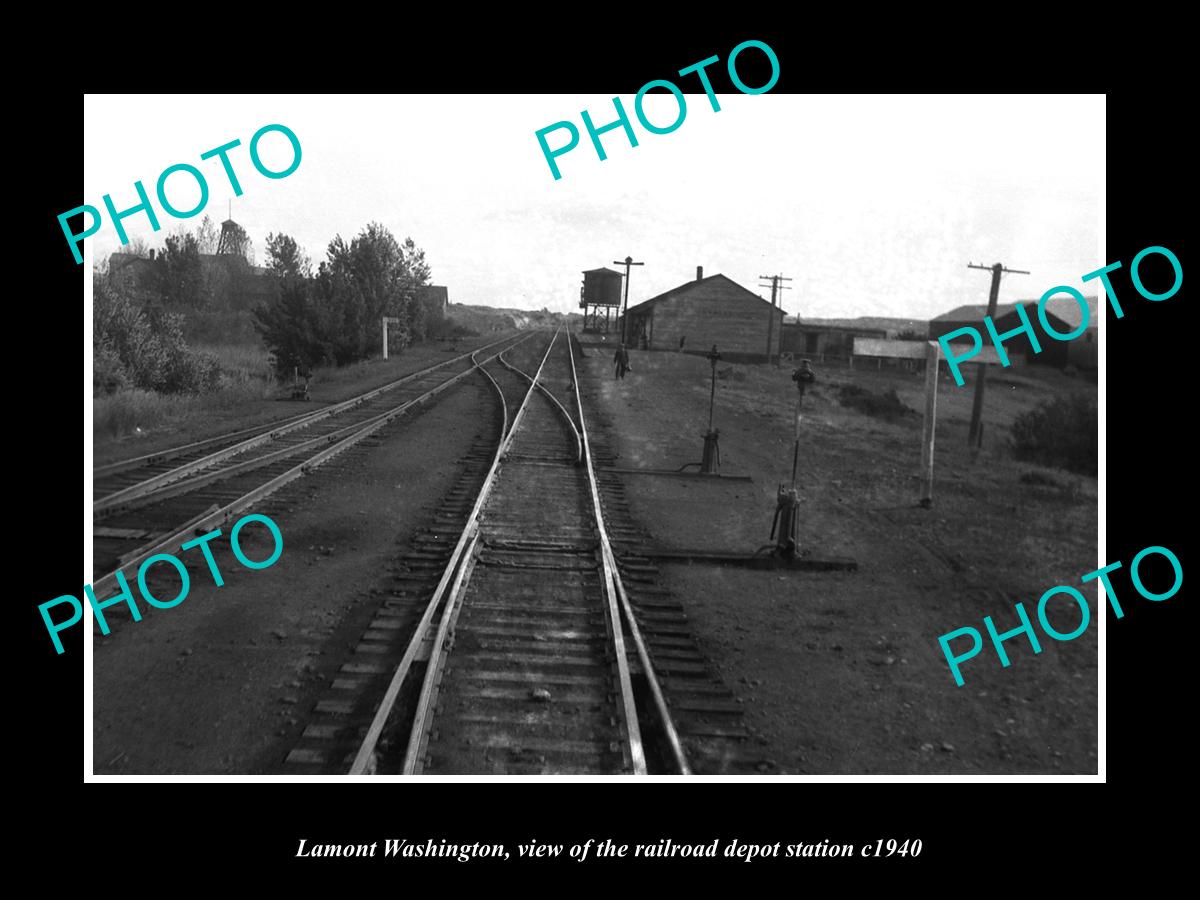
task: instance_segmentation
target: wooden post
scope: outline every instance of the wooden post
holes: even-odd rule
[[[630,256],[627,256],[624,261],[614,261],[615,265],[625,264],[624,303],[624,309],[620,318],[621,324],[621,344],[627,347],[628,334],[627,323],[629,280],[632,265],[644,265],[644,262],[634,262]]]
[[[934,444],[936,417],[936,400],[938,383],[940,348],[937,341],[927,342],[926,357],[925,387],[926,397],[923,428],[921,469],[922,481],[922,493],[920,505],[925,508],[930,508],[932,504],[933,472],[934,462]]]
[[[384,316],[382,320],[383,352],[383,359],[386,360],[389,358],[388,337],[388,327],[390,321],[400,325],[400,319],[396,317],[392,317]]]
[[[968,434],[968,447],[981,447],[983,431],[981,417],[986,384],[986,366],[982,363],[975,364],[976,382],[971,419]],[[994,319],[997,308],[999,286],[1002,273],[1031,274],[1027,271],[1006,269],[1000,262],[989,267],[969,264],[967,268],[987,269],[991,271],[992,278],[989,296],[987,318]]]
[[[779,276],[772,276],[771,308],[769,312],[768,324],[767,341],[766,360],[768,364],[770,363],[773,338],[773,328],[776,300],[779,283]]]

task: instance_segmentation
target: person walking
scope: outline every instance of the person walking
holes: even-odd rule
[[[684,350],[686,338],[686,335],[681,335],[678,346],[678,352],[682,353]]]
[[[626,373],[631,370],[628,352],[624,344],[621,342],[614,356],[615,371],[614,374],[616,378],[623,379]]]

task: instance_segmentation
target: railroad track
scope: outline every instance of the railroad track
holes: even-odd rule
[[[285,762],[290,771],[427,774],[506,774],[691,772],[624,585],[607,535],[569,339],[561,333],[551,336],[543,356],[524,370],[501,355],[497,364],[482,369],[498,398],[494,451],[486,466],[479,447],[435,524],[416,547],[432,549],[432,557],[416,555],[411,592],[399,587],[382,605],[364,637],[316,707],[302,737]]]
[[[112,511],[136,507],[140,499],[158,493],[165,488],[188,480],[200,473],[211,473],[285,449],[298,452],[307,439],[324,436],[350,425],[363,422],[387,408],[397,389],[403,388],[411,394],[423,384],[435,384],[447,368],[461,367],[477,352],[512,344],[517,338],[509,336],[467,353],[424,368],[344,401],[281,419],[196,442],[95,468],[93,472],[93,513],[99,519]]]
[[[181,543],[220,525],[373,434],[397,418],[427,402],[464,379],[504,350],[530,338],[526,335],[494,342],[479,350],[421,370],[342,403],[276,424],[220,447],[190,445],[171,457],[172,467],[95,501],[93,517],[94,577],[93,588],[97,595],[115,588],[118,570],[131,579],[139,563],[157,553],[176,551]]]

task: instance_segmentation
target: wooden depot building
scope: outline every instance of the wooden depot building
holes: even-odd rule
[[[779,353],[784,311],[722,274],[704,277],[702,267],[697,267],[697,278],[629,308],[627,338],[631,349],[679,350],[682,339],[684,352],[707,353],[715,343],[724,358],[735,360],[760,361]]]

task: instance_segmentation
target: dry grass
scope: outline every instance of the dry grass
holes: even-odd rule
[[[93,398],[93,433],[96,438],[118,438],[123,436],[177,425],[187,418],[196,415],[201,405],[201,397],[189,395],[164,395],[135,388],[122,390],[110,395]]]
[[[202,345],[192,348],[216,357],[222,370],[219,390],[200,395],[165,395],[139,389],[123,389],[114,394],[93,398],[93,434],[96,439],[114,439],[164,430],[188,430],[204,421],[215,412],[233,409],[246,402],[273,398],[279,390],[271,370],[268,354],[261,347],[241,345]]]

